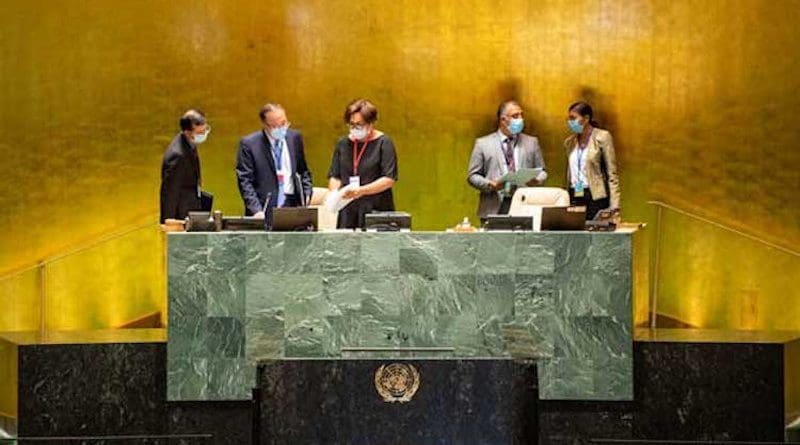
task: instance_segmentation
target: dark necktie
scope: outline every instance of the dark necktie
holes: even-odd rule
[[[514,157],[514,147],[513,138],[509,137],[504,140],[504,147],[505,145],[504,153],[509,172],[516,172],[516,167]]]

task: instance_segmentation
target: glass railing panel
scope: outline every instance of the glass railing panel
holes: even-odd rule
[[[48,262],[45,269],[44,303],[45,325],[47,330],[58,331],[114,328],[150,313],[160,312],[163,320],[166,307],[164,244],[164,237],[157,225],[153,224],[127,233],[123,236],[109,240]]]
[[[698,328],[760,330],[800,330],[800,288],[795,284],[800,272],[800,257],[790,249],[760,240],[753,235],[727,228],[715,222],[710,222],[689,214],[663,207],[661,219],[657,229],[658,255],[656,291],[656,310],[659,316],[679,321]]]
[[[41,281],[38,268],[33,267],[0,277],[0,331],[25,331],[38,329],[41,311],[40,298]]]

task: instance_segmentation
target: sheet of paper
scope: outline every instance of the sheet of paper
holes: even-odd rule
[[[524,187],[529,182],[535,178],[542,172],[542,168],[523,168],[514,172],[510,172],[498,179],[499,182],[506,182],[510,183],[519,187]]]
[[[348,199],[343,198],[344,193],[351,188],[351,184],[343,187],[338,190],[328,193],[325,200],[325,205],[327,209],[331,212],[338,212],[348,205],[348,204],[354,200],[352,198]]]

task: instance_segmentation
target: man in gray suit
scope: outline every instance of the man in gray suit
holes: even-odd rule
[[[515,187],[498,181],[505,174],[523,168],[542,168],[541,172],[526,185],[540,185],[546,180],[547,176],[540,146],[536,137],[521,133],[524,127],[523,110],[516,101],[511,100],[501,103],[497,110],[498,130],[476,140],[470,160],[467,179],[469,184],[480,191],[478,214],[482,221],[490,214],[504,214],[508,212]]]

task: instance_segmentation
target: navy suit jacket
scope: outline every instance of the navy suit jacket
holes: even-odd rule
[[[277,202],[278,183],[275,165],[269,140],[263,130],[259,130],[240,139],[236,168],[239,189],[244,203],[246,215],[252,215],[263,210],[264,204],[268,194],[272,193],[270,205],[275,206]],[[312,190],[312,177],[305,160],[303,140],[301,134],[290,129],[287,133],[286,141],[291,163],[291,179],[294,185],[295,194],[299,201],[300,190],[303,190],[306,201],[310,201]]]

